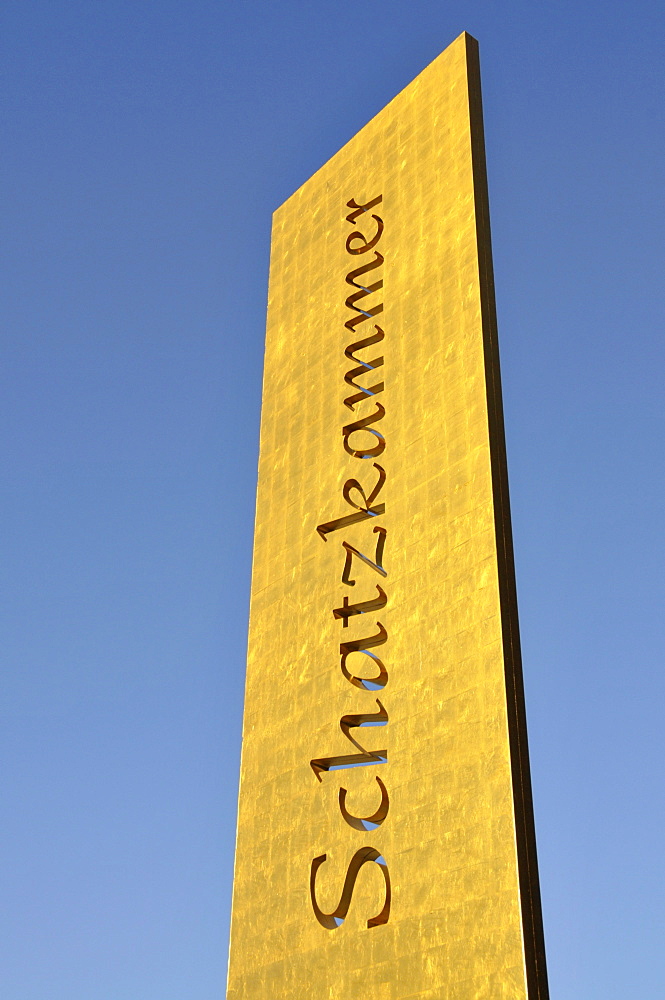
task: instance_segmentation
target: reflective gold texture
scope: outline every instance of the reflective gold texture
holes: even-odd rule
[[[279,209],[274,217],[228,1000],[535,1000],[547,997],[525,732],[493,296],[477,45],[464,33]]]

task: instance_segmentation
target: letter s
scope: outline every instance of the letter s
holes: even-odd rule
[[[310,876],[310,896],[315,915],[320,924],[327,929],[336,929],[343,922],[347,915],[359,870],[366,863],[372,861],[377,863],[382,871],[385,883],[385,901],[382,910],[375,916],[369,919],[367,923],[368,928],[387,923],[389,918],[391,903],[391,885],[387,864],[379,852],[370,847],[363,847],[356,852],[349,863],[339,903],[333,912],[329,914],[323,913],[316,900],[315,884],[318,870],[326,860],[328,855],[324,854],[312,860]]]

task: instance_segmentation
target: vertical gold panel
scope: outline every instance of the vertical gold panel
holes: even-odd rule
[[[476,41],[464,33],[275,213],[273,234],[228,999],[242,1000],[545,1000],[547,995],[526,748],[496,340]],[[340,669],[340,643],[377,634],[380,621],[388,639],[376,649],[389,673],[386,685],[372,691],[349,683]],[[388,716],[387,724],[349,730],[365,750],[387,749],[387,762],[314,773],[310,760],[357,753],[339,726],[344,716],[378,713],[377,697]],[[341,491],[355,477],[368,494],[377,479],[375,460],[387,474],[376,503],[385,502],[385,512],[320,536],[316,526],[354,512]],[[343,378],[356,364],[343,355],[348,345],[370,335],[377,322],[386,337],[359,354],[366,362],[385,357],[360,383],[385,382],[385,389],[348,409],[343,400],[355,391]],[[342,427],[377,410],[379,401],[386,415],[374,425],[386,442],[381,456],[364,460],[344,451]],[[337,912],[349,862],[362,847],[375,851],[358,872],[347,914],[331,930],[316,919],[309,890],[312,860],[326,856],[316,874],[316,900],[323,913]],[[383,302],[383,310],[349,330],[344,324],[359,313],[344,303],[357,290],[346,281],[347,273],[373,260],[385,259],[356,283],[383,280],[383,287],[359,301],[364,310]],[[380,777],[389,798],[389,813],[376,828],[357,829],[344,819],[338,802],[343,787],[349,813],[365,818],[378,810]],[[376,597],[378,583],[388,596],[386,606],[342,621],[332,609]],[[385,226],[373,250],[350,255],[345,242],[353,232],[376,233],[375,213]],[[385,530],[384,575],[350,552],[349,545],[374,560],[378,526]],[[388,922],[367,926],[386,904],[386,880],[377,853],[385,860],[392,890]],[[381,195],[381,203],[349,223],[347,202],[365,203]],[[356,652],[348,665],[371,660]],[[342,580],[347,553],[352,569]]]

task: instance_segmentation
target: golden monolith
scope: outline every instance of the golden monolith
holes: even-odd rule
[[[228,999],[237,1000],[546,1000],[547,991],[526,739],[495,315],[477,44],[464,33],[274,213]]]

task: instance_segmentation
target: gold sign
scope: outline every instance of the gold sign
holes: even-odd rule
[[[494,305],[477,44],[464,33],[274,214],[228,999],[245,1000],[547,1000],[547,991],[528,766]]]

